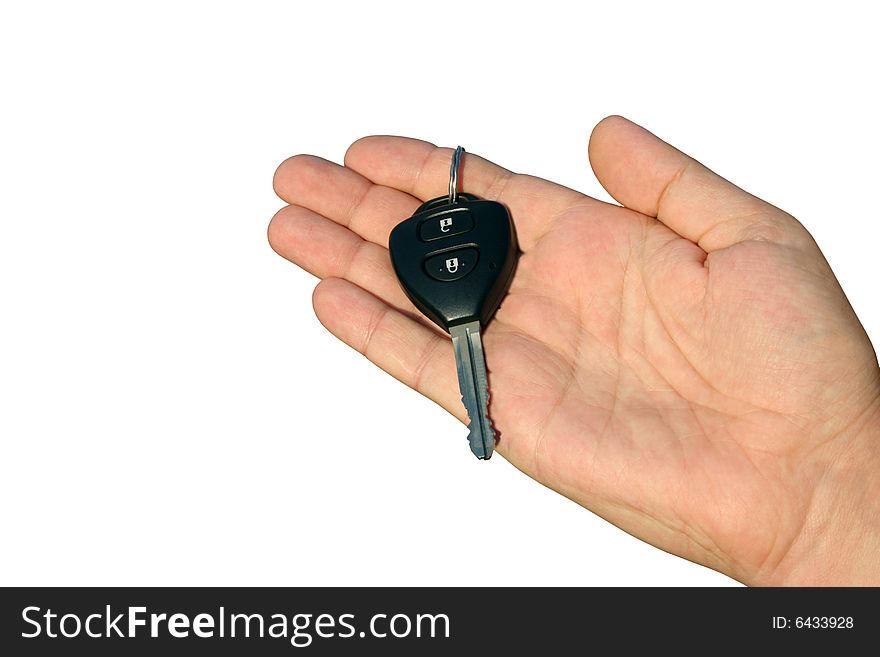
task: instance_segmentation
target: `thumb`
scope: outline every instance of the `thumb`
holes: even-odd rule
[[[589,156],[592,168],[602,186],[622,205],[657,219],[681,236],[697,244],[708,253],[747,240],[765,240],[796,245],[812,243],[811,237],[795,219],[774,206],[746,192],[636,124],[620,116],[610,116],[601,121],[594,129],[589,142]]]

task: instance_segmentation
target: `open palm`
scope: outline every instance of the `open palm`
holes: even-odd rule
[[[753,583],[833,580],[832,570],[801,572],[817,545],[816,533],[842,503],[833,482],[846,465],[874,455],[875,446],[859,439],[863,427],[874,421],[880,390],[874,352],[831,271],[809,234],[790,216],[739,189],[634,124],[613,116],[594,129],[589,156],[600,183],[625,207],[607,204],[538,178],[514,174],[474,155],[465,156],[460,174],[462,190],[506,203],[512,214],[523,252],[510,291],[484,335],[491,394],[490,412],[500,436],[498,451],[528,474],[654,545]],[[272,219],[268,236],[275,251],[324,279],[313,295],[316,314],[329,330],[387,371],[464,420],[449,337],[419,317],[394,278],[386,246],[390,230],[425,200],[444,193],[451,150],[403,137],[369,137],[353,144],[342,167],[309,155],[290,158],[276,172],[275,190],[289,204]]]

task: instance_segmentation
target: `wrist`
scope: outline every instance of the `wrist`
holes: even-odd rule
[[[819,459],[820,476],[804,514],[802,530],[786,555],[767,577],[757,577],[755,583],[761,585],[822,586],[839,586],[880,585],[880,464],[880,400],[879,398],[849,431],[838,436]]]

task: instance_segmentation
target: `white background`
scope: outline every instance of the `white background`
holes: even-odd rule
[[[479,463],[468,452],[463,425],[329,336],[311,314],[310,295],[316,279],[274,255],[265,239],[266,224],[281,204],[270,189],[273,170],[288,155],[309,151],[339,161],[351,140],[372,133],[406,134],[479,153],[515,170],[537,174],[607,199],[589,169],[585,146],[592,126],[605,115],[618,112],[642,124],[736,182],[797,216],[816,236],[871,336],[880,340],[878,171],[877,22],[865,3],[726,3],[630,3],[324,2],[6,3],[0,19],[0,584],[339,585],[343,584],[724,585],[734,581],[641,543],[521,474],[501,458]]]

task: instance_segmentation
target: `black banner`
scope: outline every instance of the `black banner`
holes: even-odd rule
[[[630,651],[649,645],[688,652],[712,653],[721,648],[773,649],[802,647],[838,649],[876,642],[880,612],[880,589],[831,589],[491,588],[10,588],[2,589],[0,655],[88,654],[93,655],[152,654],[170,655],[217,654],[279,655],[288,654],[449,654],[462,648],[483,648],[520,654],[588,653],[604,646]]]

